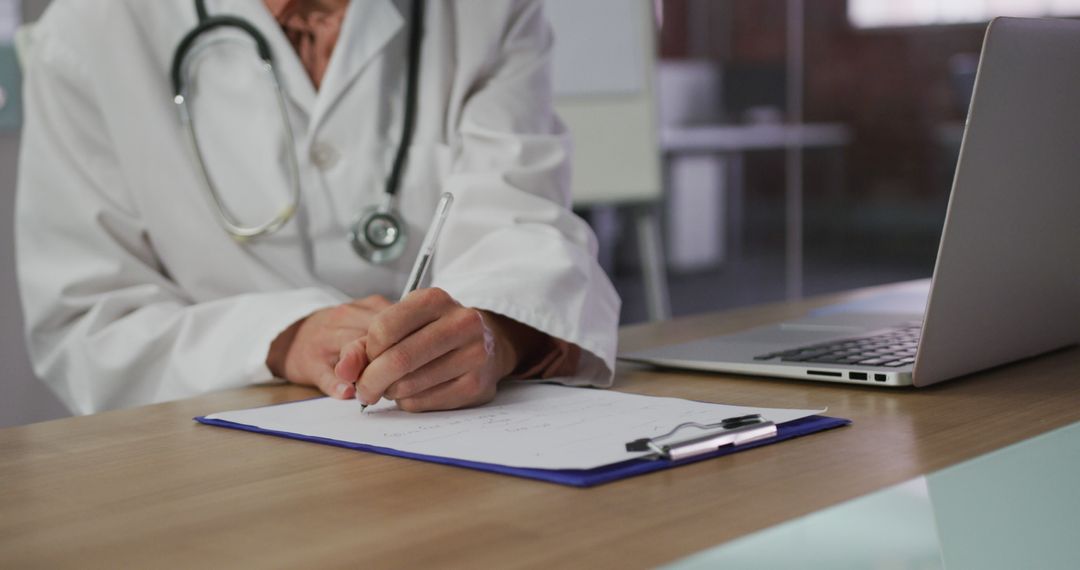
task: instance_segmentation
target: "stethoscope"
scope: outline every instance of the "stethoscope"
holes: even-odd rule
[[[277,232],[294,216],[300,204],[301,183],[295,141],[288,115],[285,97],[276,69],[272,52],[266,39],[251,23],[241,18],[225,15],[209,16],[203,0],[194,0],[199,23],[183,37],[174,54],[171,67],[171,77],[176,104],[199,170],[202,187],[216,210],[220,222],[226,231],[241,242]],[[276,91],[278,108],[283,120],[286,138],[291,151],[287,153],[291,191],[290,203],[269,221],[253,226],[243,224],[227,208],[211,179],[197,138],[189,102],[186,61],[197,39],[204,34],[220,28],[236,28],[254,40],[256,50],[262,62],[262,71],[267,73]],[[389,262],[399,257],[405,248],[407,240],[406,223],[396,207],[398,192],[415,121],[418,77],[422,36],[423,0],[412,0],[404,115],[400,142],[386,183],[382,203],[362,209],[350,227],[348,238],[353,248],[361,258],[376,264]]]

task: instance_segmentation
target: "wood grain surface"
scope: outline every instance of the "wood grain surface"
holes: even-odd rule
[[[956,463],[1080,420],[1080,350],[1070,349],[924,389],[891,389],[619,367],[616,390],[754,406],[829,408],[829,414],[854,420],[852,426],[587,490],[195,424],[192,417],[213,412],[290,401],[316,395],[311,390],[293,386],[255,387],[158,405],[0,430],[0,568],[49,567],[269,567],[484,568],[553,567],[628,568],[657,566],[732,539]],[[622,329],[622,348],[633,349],[687,340],[799,314],[816,305],[864,296],[884,289],[877,288],[800,303],[775,305]]]

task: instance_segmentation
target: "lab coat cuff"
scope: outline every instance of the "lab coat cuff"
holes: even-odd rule
[[[299,320],[319,310],[340,304],[346,300],[322,288],[312,287],[270,295],[266,295],[266,305],[259,312],[259,316],[251,322],[249,330],[254,331],[252,352],[245,369],[244,383],[248,385],[259,384],[284,380],[276,378],[266,365],[266,361],[271,344],[280,333]]]
[[[610,343],[602,342],[602,338],[591,338],[587,331],[583,334],[574,332],[571,326],[550,311],[535,310],[515,305],[499,299],[483,298],[471,298],[466,295],[454,297],[459,302],[466,306],[488,311],[513,319],[551,336],[578,345],[582,350],[581,357],[574,377],[551,378],[544,381],[579,386],[609,387],[614,383],[614,334]],[[604,337],[608,335],[597,334],[596,337]]]

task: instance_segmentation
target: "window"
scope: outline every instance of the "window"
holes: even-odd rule
[[[997,16],[1043,17],[1050,16],[1080,16],[1080,0],[848,0],[849,18],[855,27],[868,28],[985,22]]]

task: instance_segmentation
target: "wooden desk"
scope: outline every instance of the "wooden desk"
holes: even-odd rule
[[[1080,350],[1072,349],[926,389],[893,391],[840,385],[663,372],[620,367],[617,390],[752,405],[810,408],[828,406],[832,415],[854,419],[854,426],[586,490],[199,425],[190,420],[194,415],[310,397],[314,392],[297,387],[249,388],[172,403],[0,430],[0,568],[71,566],[146,567],[215,565],[273,567],[375,566],[380,567],[645,567],[667,562],[748,533],[908,479],[1080,420]],[[852,294],[627,328],[620,335],[626,349],[673,342],[799,314],[821,302],[848,299],[882,289],[868,289]]]

